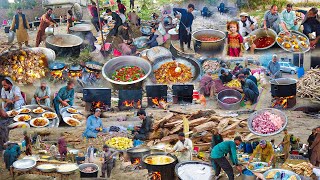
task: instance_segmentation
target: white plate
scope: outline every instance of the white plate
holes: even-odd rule
[[[85,119],[85,117],[83,115],[79,114],[71,114],[71,117],[79,121],[81,121]],[[76,116],[81,116],[82,117],[81,120],[77,119]]]
[[[78,109],[77,111],[75,108],[76,112],[72,112],[68,109],[75,109],[73,108],[67,108],[67,112],[72,113],[70,114],[74,114],[78,113]]]
[[[20,114],[27,114],[31,112],[31,109],[27,108],[23,108],[19,110]],[[28,110],[28,112],[21,112],[24,110]]]
[[[18,115],[13,118],[15,120],[13,121],[21,122],[25,122],[30,120],[31,118],[31,116],[30,115],[22,114],[20,115]],[[28,120],[24,121],[19,121],[19,118],[22,116],[29,116]]]
[[[10,129],[23,128],[20,126],[24,125],[27,127],[25,128],[30,128],[30,125],[28,123],[24,122],[16,122],[11,124],[7,127]],[[18,127],[19,126],[21,127]]]
[[[52,164],[42,164],[38,166],[37,165],[37,169],[43,172],[52,172],[56,170],[57,166]]]
[[[8,116],[10,117],[14,117],[20,114],[20,112],[16,110],[13,110],[9,111],[7,111]],[[12,112],[13,111],[16,111],[18,114],[14,116],[11,114]]]
[[[42,114],[42,117],[45,118],[49,119],[53,119],[57,118],[57,114],[52,112],[46,112]],[[45,117],[45,114],[54,114],[56,115],[52,118]]]
[[[32,112],[36,114],[41,114],[45,112],[45,109],[44,109],[40,107],[40,108],[33,109]],[[36,110],[41,110],[39,109],[43,110],[40,112],[36,112]]]
[[[39,118],[35,118],[30,121],[30,125],[34,127],[44,127],[48,125],[49,124],[49,120],[45,118],[41,117],[37,117]],[[34,125],[34,121],[37,119],[42,119],[46,121],[46,124],[42,126],[38,126]]]
[[[78,120],[74,118],[70,117],[64,117],[63,119],[65,123],[71,126],[73,126],[67,121],[72,120],[73,120],[79,123],[77,126],[81,126],[81,122]],[[77,127],[75,126],[74,126],[72,127]]]

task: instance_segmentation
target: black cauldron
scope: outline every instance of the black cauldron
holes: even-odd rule
[[[271,88],[271,93],[273,97],[282,97],[295,96],[297,91],[297,80],[290,78],[280,78],[276,79],[270,80]]]

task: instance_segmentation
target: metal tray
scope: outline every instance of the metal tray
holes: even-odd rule
[[[13,163],[13,168],[14,166],[15,170],[22,171],[27,171],[31,169],[36,166],[36,161],[29,159],[22,159],[18,160]]]
[[[271,169],[263,173],[263,176],[266,178],[269,173],[273,171],[279,171],[280,173],[282,172],[290,176],[295,175],[297,179],[297,180],[301,180],[300,176],[297,174],[291,171],[283,169]],[[281,180],[281,178],[277,178],[276,180]]]
[[[246,166],[247,169],[252,172],[258,173],[262,173],[270,169],[271,168],[273,167],[269,166],[271,167],[268,167],[268,163],[264,162],[254,162],[250,163],[251,165],[256,166],[258,164],[262,164],[264,167],[262,168],[250,170],[252,169],[250,169]],[[264,168],[265,166],[267,168]]]
[[[251,114],[248,119],[247,125],[250,131],[254,134],[260,136],[264,136],[264,137],[268,136],[272,136],[277,134],[281,132],[286,128],[288,121],[287,116],[282,111],[272,108],[266,108],[257,111]],[[262,134],[257,132],[253,130],[252,126],[252,122],[255,117],[260,114],[267,111],[268,111],[275,114],[279,115],[283,118],[285,122],[282,128],[279,129],[279,130],[269,134]]]
[[[282,38],[280,36],[281,34],[285,34],[285,32],[283,32],[283,31],[278,34],[276,40],[277,44],[283,49],[288,52],[295,53],[305,53],[309,51],[310,49],[310,42],[308,37],[302,33],[297,31],[290,30],[291,35],[295,35],[296,37],[296,39],[299,45],[299,47],[302,41],[299,40],[298,37],[301,36],[307,39],[305,40],[307,41],[305,41],[308,46],[308,48],[301,47],[300,51],[295,50],[293,47],[292,43],[289,41],[285,40],[285,38],[283,38],[283,42],[281,44],[278,40],[278,38]],[[291,46],[290,48],[285,48],[283,45],[284,42],[288,42]]]
[[[135,45],[137,48],[138,49],[146,48],[147,47],[146,43],[145,45],[143,44],[149,41],[149,38],[146,36],[142,36],[140,37],[139,37],[135,39],[134,38],[133,45]]]
[[[149,60],[149,61],[154,62],[159,59],[161,59],[172,58],[172,54],[169,50],[165,48],[160,46],[157,46],[152,48],[148,51],[147,52],[147,56]]]
[[[179,63],[181,63],[191,68],[192,75],[193,77],[190,82],[195,82],[199,80],[202,73],[202,69],[200,65],[197,61],[187,58],[178,57],[175,61],[176,61]],[[169,58],[165,59],[159,59],[155,61],[152,68],[153,70],[150,75],[150,77],[153,83],[157,83],[155,78],[154,71],[161,67],[161,65],[162,65],[168,62],[172,62],[173,60],[172,58]],[[180,83],[176,83],[174,84],[178,84]]]
[[[42,117],[42,113],[38,114],[32,112],[33,109],[35,109],[39,107],[39,105],[24,105],[26,106],[22,106],[21,109],[23,108],[27,108],[31,109],[31,112],[29,113],[28,113],[31,117],[31,119],[35,118]],[[60,120],[58,116],[57,117],[53,119],[49,119],[50,122],[49,123],[46,127],[50,128],[57,127],[59,126]],[[41,105],[40,108],[41,106],[44,110],[45,108],[45,112],[51,112],[55,113],[55,110],[49,107]],[[30,126],[30,121],[27,121],[29,122],[25,122],[28,123]],[[12,118],[11,117],[13,123],[14,121],[12,116]]]

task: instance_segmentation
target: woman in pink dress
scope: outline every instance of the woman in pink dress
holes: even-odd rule
[[[239,27],[238,22],[234,21],[232,21],[227,24],[228,34],[228,44],[227,55],[234,57],[241,57],[243,54],[244,49],[243,42],[244,41],[242,36],[238,33]]]

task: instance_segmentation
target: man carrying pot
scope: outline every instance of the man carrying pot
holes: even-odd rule
[[[40,23],[36,39],[36,47],[40,47],[39,46],[42,41],[45,41],[45,29],[50,26],[51,27],[53,28],[55,24],[57,28],[58,27],[58,23],[54,21],[51,17],[53,10],[52,8],[47,8],[47,12],[43,15],[42,15],[40,19]]]

